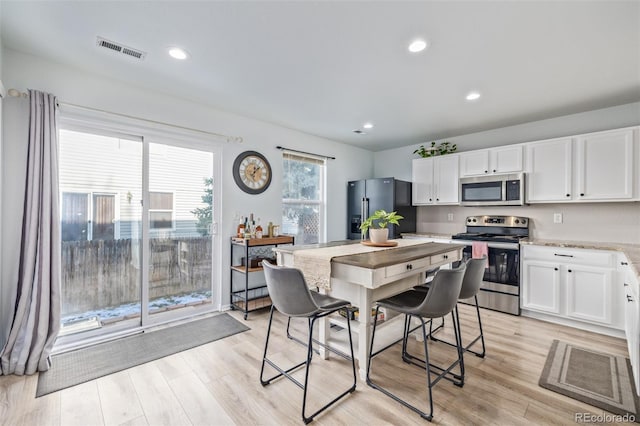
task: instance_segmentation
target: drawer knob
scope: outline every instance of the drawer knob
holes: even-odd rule
[[[584,193],[580,193],[580,196],[584,196],[585,194]]]
[[[621,262],[620,261],[621,265],[625,266],[629,264],[626,262]]]
[[[448,255],[443,255],[444,260],[445,259],[448,259]]]
[[[554,271],[558,271],[559,269],[556,267],[554,267]]]
[[[412,268],[412,264],[407,264],[406,267],[407,270],[411,270]]]
[[[627,301],[629,302],[633,302],[633,298],[629,295],[626,295]]]
[[[567,271],[570,273],[573,271],[570,269]]]
[[[570,194],[568,193],[567,192],[566,197],[570,197]]]

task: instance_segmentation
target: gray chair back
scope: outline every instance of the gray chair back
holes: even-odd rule
[[[466,263],[466,269],[459,298],[460,299],[467,299],[475,296],[479,290],[483,281],[483,280],[487,259],[486,255],[481,258],[469,259]]]
[[[294,268],[273,265],[267,261],[263,260],[262,264],[264,271],[267,286],[272,303],[278,311],[288,316],[308,316],[318,311],[318,307],[313,300],[307,284],[301,271]]]
[[[424,300],[412,313],[427,318],[434,318],[446,316],[454,309],[458,300],[466,267],[462,262],[459,267],[455,269],[440,269],[436,274],[430,285],[430,287]]]

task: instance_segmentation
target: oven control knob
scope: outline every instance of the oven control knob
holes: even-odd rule
[[[474,218],[473,217],[472,222],[476,223],[474,222],[477,222],[477,220],[478,219]]]
[[[526,219],[522,219],[521,222],[523,225],[526,224],[527,220]]]
[[[515,219],[515,223],[518,224],[520,223],[520,220],[519,219]]]

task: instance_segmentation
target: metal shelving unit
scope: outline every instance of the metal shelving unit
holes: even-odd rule
[[[248,239],[231,238],[230,292],[230,301],[232,309],[236,309],[244,312],[244,319],[247,319],[248,313],[262,308],[271,307],[271,302],[266,285],[263,281],[257,285],[250,286],[250,275],[264,271],[261,266],[251,266],[252,258],[252,248],[271,246],[275,247],[279,245],[288,244],[294,244],[294,236],[279,236],[277,237],[272,237]],[[239,286],[234,286],[235,278],[243,278],[243,285]]]

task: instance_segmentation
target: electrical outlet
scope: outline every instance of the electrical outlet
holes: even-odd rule
[[[563,223],[563,217],[562,213],[554,213],[553,217],[554,223],[558,224],[559,223]]]
[[[448,221],[452,221],[454,220],[454,216],[453,213],[448,213],[447,215],[447,219]]]

